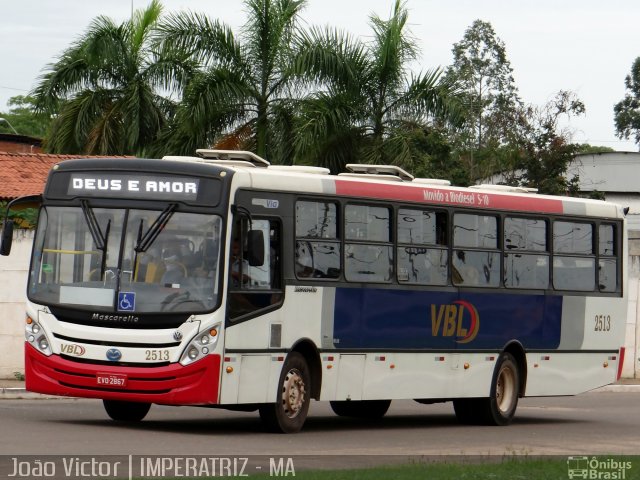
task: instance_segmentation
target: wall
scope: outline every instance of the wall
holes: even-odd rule
[[[27,273],[34,231],[30,230],[15,230],[12,251],[9,257],[0,256],[0,323],[0,378],[14,378],[15,372],[24,372],[23,349]]]
[[[640,321],[640,302],[638,301],[640,297],[640,256],[629,256],[628,271],[628,283],[627,287],[628,295],[628,309],[626,326],[625,353],[625,359],[622,374],[623,378],[640,378],[640,366],[639,362],[640,358]]]
[[[0,151],[14,153],[42,153],[41,141],[37,139],[32,139],[31,137],[21,136],[15,136],[6,134],[2,134],[0,137]]]
[[[14,372],[24,372],[23,351],[24,333],[24,327],[27,274],[33,236],[33,231],[15,230],[12,252],[9,257],[0,257],[0,313],[0,378],[14,378]],[[623,377],[630,378],[640,378],[639,364],[640,332],[638,325],[640,321],[640,294],[640,256],[630,256],[628,261],[629,275],[628,290],[629,302],[626,326],[626,354],[623,369]]]

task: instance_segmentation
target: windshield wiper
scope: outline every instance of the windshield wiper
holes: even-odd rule
[[[104,234],[101,229],[94,212],[85,199],[81,203],[83,213],[96,248],[102,252],[102,256],[100,270],[100,279],[103,276],[106,268],[106,261],[107,257],[106,252],[111,223],[111,219],[108,219]]]
[[[110,220],[107,225],[106,235],[103,234],[95,215],[92,209],[84,199],[81,203],[83,213],[96,248],[104,253],[106,249],[106,236],[108,233],[110,225]]]
[[[139,230],[138,235],[138,241],[134,249],[138,253],[147,251],[167,224],[175,211],[178,205],[174,203],[167,206],[160,214],[153,223],[147,230],[144,235],[140,235],[141,231],[141,227]],[[140,226],[142,226],[142,222]]]

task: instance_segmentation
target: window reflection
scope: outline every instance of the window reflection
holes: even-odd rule
[[[477,248],[497,248],[497,219],[492,216],[488,216],[465,214],[456,214],[454,217],[453,234],[454,246]]]
[[[593,254],[593,225],[585,223],[556,221],[554,224],[553,237],[554,253],[589,254]]]
[[[316,201],[297,201],[296,206],[296,231],[295,272],[297,278],[339,279],[341,275],[341,245],[338,238],[337,217],[337,205],[333,203]]]

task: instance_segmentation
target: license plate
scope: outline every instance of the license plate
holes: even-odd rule
[[[127,376],[118,374],[98,373],[96,377],[97,385],[99,386],[114,387],[121,388],[126,387],[127,381]]]

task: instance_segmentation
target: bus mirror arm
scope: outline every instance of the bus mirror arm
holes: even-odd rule
[[[231,206],[231,211],[234,216],[238,216],[245,217],[248,219],[249,225],[249,229],[253,228],[252,227],[252,217],[250,211],[245,207],[234,204],[234,205]]]
[[[4,256],[8,256],[10,254],[12,243],[14,224],[12,220],[8,219],[8,215],[5,217],[0,246],[0,255]]]

